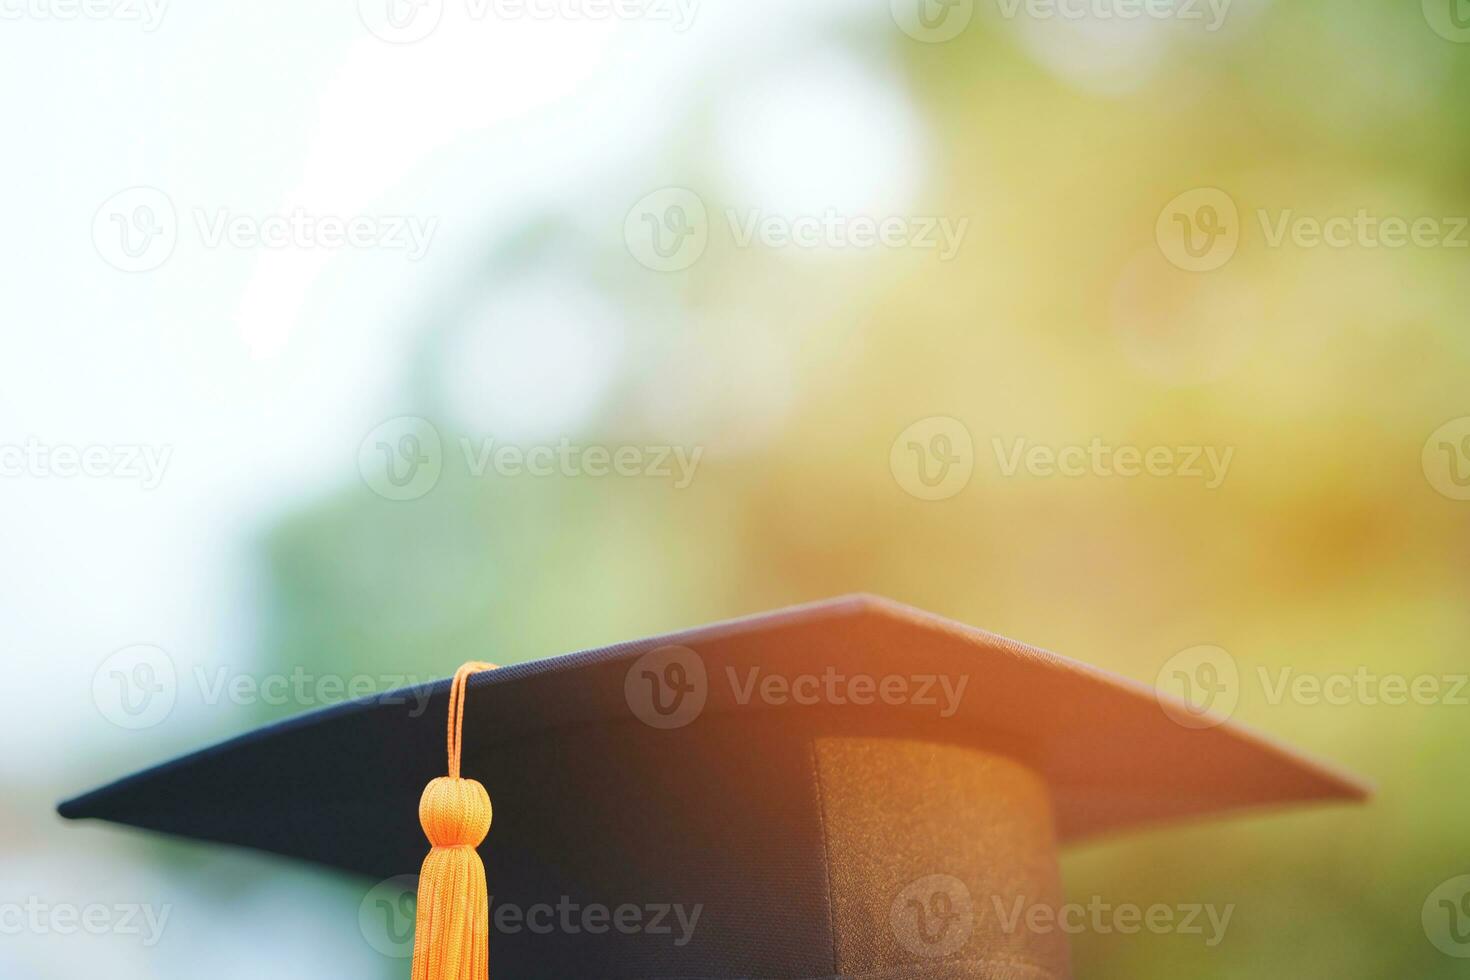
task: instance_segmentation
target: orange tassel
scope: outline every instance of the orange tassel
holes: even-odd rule
[[[493,664],[470,662],[458,669],[451,685],[448,716],[448,776],[435,778],[426,786],[419,805],[420,822],[432,847],[424,862],[418,886],[415,941],[411,980],[486,980],[488,976],[488,890],[483,862],[476,849],[487,836],[492,820],[492,805],[486,789],[477,780],[460,778],[465,687],[470,674],[495,668]]]

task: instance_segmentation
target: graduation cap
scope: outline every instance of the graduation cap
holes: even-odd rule
[[[1069,976],[1066,933],[1019,925],[993,909],[1063,904],[1057,846],[1137,827],[1262,806],[1363,798],[1362,785],[1227,721],[1185,725],[1193,706],[1085,664],[879,598],[857,595],[496,670],[470,663],[451,680],[311,712],[134,775],[60,805],[63,817],[102,819],[191,838],[251,847],[384,879],[420,870],[414,978],[484,978],[487,931],[490,975],[500,978],[1056,978]]]

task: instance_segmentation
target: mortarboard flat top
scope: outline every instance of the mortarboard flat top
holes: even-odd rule
[[[1090,666],[880,598],[852,596],[496,670],[471,677],[466,700],[464,772],[485,784],[495,804],[495,823],[483,847],[494,904],[570,903],[616,907],[653,902],[703,909],[697,929],[681,946],[643,931],[492,935],[492,976],[669,977],[1066,977],[1065,937],[1006,935],[988,915],[974,918],[962,944],[926,948],[899,924],[910,904],[922,924],[925,904],[907,893],[936,881],[980,905],[982,894],[1060,902],[1055,844],[1145,825],[1259,806],[1363,798],[1361,783],[1231,723],[1191,729],[1171,719],[1184,703]],[[314,711],[154,768],[61,804],[63,817],[101,819],[203,840],[248,846],[383,878],[415,872],[426,848],[416,809],[423,784],[442,771],[448,681]]]

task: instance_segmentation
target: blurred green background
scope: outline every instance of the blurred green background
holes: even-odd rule
[[[1420,918],[1431,891],[1470,868],[1470,705],[1273,700],[1259,672],[1455,677],[1470,669],[1470,504],[1455,477],[1469,471],[1470,362],[1469,185],[1470,5],[1235,1],[1214,31],[1173,5],[1160,17],[1046,16],[992,2],[929,8],[931,31],[902,3],[858,3],[699,5],[690,26],[618,20],[475,21],[449,3],[439,30],[411,45],[375,37],[369,13],[168,10],[157,30],[22,16],[5,27],[9,130],[38,134],[0,165],[17,219],[6,253],[0,443],[170,445],[173,463],[158,489],[24,474],[0,480],[12,695],[0,812],[0,900],[171,904],[170,929],[149,949],[127,935],[0,934],[0,973],[60,978],[109,962],[111,976],[406,975],[406,964],[365,944],[357,915],[368,886],[261,858],[58,822],[48,808],[59,796],[318,703],[210,700],[197,675],[443,676],[468,657],[512,663],[850,591],[873,591],[1153,683],[1171,656],[1200,644],[1224,647],[1241,670],[1236,718],[1369,777],[1379,792],[1368,806],[1260,816],[1089,845],[1064,857],[1068,894],[1080,901],[1236,904],[1226,941],[1210,949],[1196,935],[1079,935],[1073,942],[1077,977],[1464,976]],[[301,207],[318,214],[432,215],[439,227],[429,254],[209,247],[195,231],[194,208],[261,216]],[[488,439],[515,445],[681,446],[701,451],[694,479],[472,473],[461,449]],[[741,244],[739,219],[761,215],[968,219],[958,249]],[[995,445],[1112,446],[1232,449],[1220,486],[1186,476],[1008,473]],[[165,189],[180,217],[179,244],[163,266],[134,275],[107,266],[86,228],[111,193],[138,184]],[[114,727],[90,685],[112,652],[141,642],[166,650],[180,677],[175,710],[141,732]],[[944,500],[922,500],[891,451],[910,425],[938,417],[957,421],[971,478]],[[372,465],[379,435],[397,447],[402,417],[427,419],[441,441],[438,482],[413,499],[389,500]],[[1218,268],[1181,269],[1172,203],[1203,187],[1225,193],[1238,242]],[[1353,216],[1431,220],[1447,240],[1394,247],[1357,230],[1343,246],[1271,240],[1276,223]],[[694,194],[705,251],[669,272],[649,268],[639,209],[663,221],[668,187]],[[954,37],[938,40],[945,17],[968,18]]]

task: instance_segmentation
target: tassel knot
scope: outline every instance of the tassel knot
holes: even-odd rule
[[[478,847],[488,835],[493,813],[491,801],[484,786],[476,780],[446,777],[434,778],[426,787],[422,795],[419,807],[420,822],[431,845],[435,847]]]

